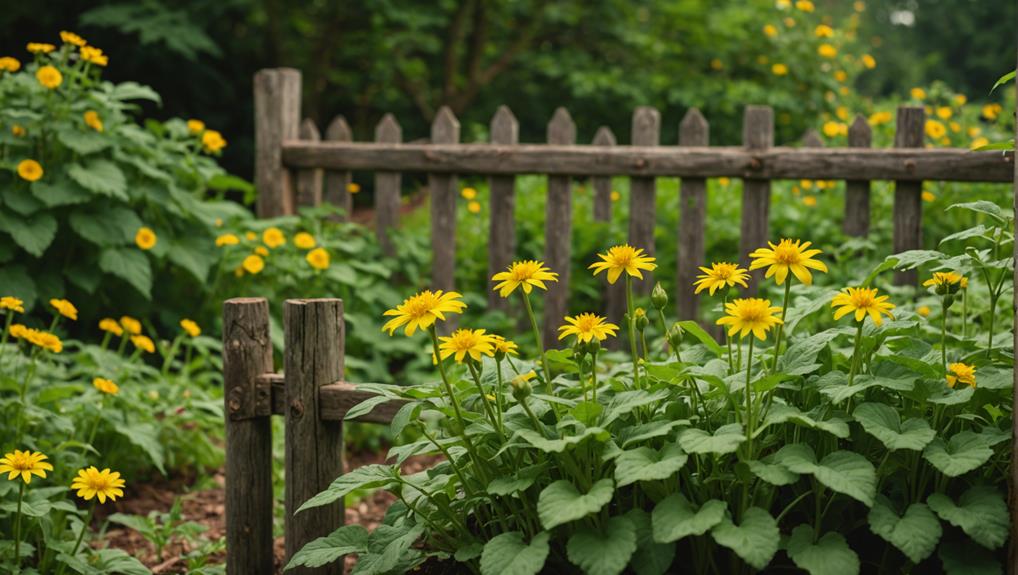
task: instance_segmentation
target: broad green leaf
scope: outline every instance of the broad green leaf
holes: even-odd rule
[[[387,487],[395,482],[392,465],[371,464],[360,467],[337,478],[322,492],[309,499],[298,509],[297,513],[312,508],[330,504],[336,501],[357,489],[370,489]]]
[[[569,560],[583,570],[588,575],[619,575],[625,568],[637,547],[636,531],[632,523],[625,517],[611,517],[600,531],[586,526],[578,530],[569,538],[566,549]]]
[[[650,405],[654,405],[667,398],[669,395],[668,391],[663,389],[652,392],[641,390],[624,391],[614,395],[605,410],[604,420],[602,424],[605,428],[617,419],[626,415],[638,408]]]
[[[189,272],[197,280],[204,283],[207,279],[209,271],[218,261],[218,256],[216,252],[210,252],[207,248],[209,239],[199,235],[193,235],[175,239],[166,253],[166,257],[174,264]]]
[[[392,526],[383,524],[378,526],[369,536],[368,545],[368,553],[359,555],[357,564],[351,575],[381,575],[393,572],[406,572],[412,567],[412,563],[408,564],[408,554],[411,557],[420,552],[410,549],[424,531],[423,525],[406,526],[408,525]]]
[[[702,328],[696,321],[688,320],[678,322],[684,333],[688,333],[692,335],[712,352],[716,357],[720,357],[725,353],[723,348],[717,342],[714,338],[705,331]]]
[[[125,280],[147,299],[149,299],[152,285],[152,272],[148,258],[143,252],[135,248],[106,248],[101,253],[99,259],[99,267],[104,271]]]
[[[104,159],[94,159],[83,164],[77,163],[70,164],[67,169],[67,174],[76,182],[85,188],[95,193],[125,201],[128,200],[126,179],[123,173],[115,163]]]
[[[772,485],[782,486],[791,484],[798,480],[799,475],[791,471],[782,465],[773,462],[773,456],[769,456],[761,460],[750,460],[746,462],[749,469],[753,474],[762,480]]]
[[[103,150],[109,147],[112,143],[111,139],[104,135],[93,130],[83,131],[76,130],[72,128],[66,128],[58,130],[57,137],[60,142],[78,154],[83,155],[92,154]]]
[[[688,457],[676,443],[666,444],[660,451],[645,446],[623,452],[615,461],[615,476],[617,484],[620,487],[641,481],[661,480],[670,478],[684,465]]]
[[[61,174],[55,177],[42,179],[32,183],[30,189],[35,197],[48,207],[53,207],[86,203],[92,198],[92,193]]]
[[[342,526],[327,536],[316,539],[308,543],[297,552],[293,556],[287,565],[286,570],[299,566],[312,568],[320,567],[341,559],[344,555],[352,553],[362,553],[366,551],[369,536],[368,532],[363,526],[356,524]]]
[[[689,420],[681,419],[672,419],[668,420],[660,420],[634,426],[622,428],[617,431],[619,439],[621,439],[623,448],[654,438],[666,436],[676,427],[690,424]]]
[[[869,388],[878,387],[899,391],[911,391],[915,385],[915,377],[899,379],[866,375],[857,377],[851,386],[847,384],[847,376],[839,371],[827,373],[816,381],[820,393],[829,398],[832,403],[837,404],[846,400]]]
[[[1000,562],[994,554],[988,550],[977,545],[973,545],[968,541],[952,541],[946,540],[939,546],[938,555],[941,560],[946,575],[1003,575],[1004,571],[1001,566]]]
[[[740,444],[746,440],[741,424],[734,423],[720,427],[712,434],[702,429],[692,428],[685,430],[679,435],[679,442],[681,446],[687,453],[700,454],[708,453],[719,454],[734,453]]]
[[[1017,71],[1013,70],[999,77],[989,92],[991,93],[1001,86],[1015,79]]]
[[[830,329],[797,341],[793,344],[781,355],[780,372],[790,375],[806,375],[817,370],[820,366],[816,361],[819,353],[833,340],[843,332],[839,329]]]
[[[0,191],[0,203],[10,210],[21,216],[30,216],[44,207],[44,204],[32,194],[28,193],[20,186],[4,186]]]
[[[637,541],[637,549],[630,562],[630,567],[639,575],[663,575],[667,573],[674,559],[676,546],[669,543],[659,543],[654,540],[651,514],[639,508],[633,508],[624,516],[635,526]]]
[[[1007,505],[1000,493],[991,487],[976,485],[962,494],[957,504],[943,493],[932,493],[927,500],[928,505],[943,520],[963,530],[967,535],[980,544],[991,549],[997,549],[1007,540],[1010,526]]]
[[[33,256],[41,257],[55,238],[57,230],[57,221],[51,214],[43,212],[37,213],[30,217],[14,214],[6,213],[0,209],[0,230],[8,233],[17,245]]]
[[[660,501],[655,507],[651,515],[654,540],[660,543],[671,543],[691,535],[702,535],[719,523],[723,520],[727,506],[725,502],[714,499],[707,501],[697,510],[681,493],[675,493]]]
[[[901,423],[898,411],[888,405],[880,403],[862,403],[854,410],[853,416],[866,432],[880,440],[888,450],[906,449],[920,451],[935,438],[936,433],[924,419],[912,418]]]
[[[588,493],[581,493],[573,484],[566,480],[558,480],[545,487],[540,494],[537,506],[538,512],[542,526],[548,529],[582,518],[588,515],[599,511],[610,502],[614,492],[613,479],[605,478],[595,482]]]
[[[116,431],[125,438],[132,444],[140,448],[146,453],[153,464],[159,469],[161,473],[165,473],[164,465],[165,455],[163,444],[159,437],[159,432],[153,424],[149,423],[124,423],[116,426]]]
[[[27,517],[37,518],[49,515],[53,508],[50,502],[46,500],[39,500],[35,501],[23,501],[21,509],[22,514]],[[12,517],[17,511],[17,501],[8,501],[0,504],[0,508],[8,512]],[[16,481],[20,481],[19,477]]]
[[[888,257],[870,273],[864,281],[863,285],[867,286],[882,272],[893,269],[905,270],[912,269],[931,262],[938,261],[946,257],[943,253],[930,250],[910,250],[893,255]]]
[[[394,439],[398,437],[403,430],[413,421],[417,420],[423,407],[420,402],[408,402],[401,407],[393,418],[390,427],[390,431]]]
[[[793,531],[786,544],[787,552],[797,566],[806,571],[811,575],[857,575],[860,571],[860,562],[858,557],[841,534],[829,531],[814,542],[815,535],[812,527],[808,525],[799,525]]]
[[[536,535],[530,543],[525,542],[521,533],[514,531],[497,535],[485,544],[481,558],[480,567],[482,575],[536,575],[542,571],[549,552],[549,532],[542,532]]]
[[[26,310],[30,312],[37,296],[37,291],[35,282],[25,267],[21,265],[6,265],[0,265],[0,283],[3,287],[4,295],[8,295],[17,297],[25,302]]]
[[[68,222],[72,230],[82,238],[100,247],[122,246],[129,243],[133,235],[143,223],[132,210],[115,208],[94,211],[90,210],[77,210],[72,212],[68,218]],[[130,226],[131,236],[127,234],[124,226]]]
[[[972,202],[966,202],[954,204],[948,207],[947,210],[951,210],[956,208],[968,210],[987,215],[1003,224],[1008,222],[1013,216],[1010,212],[1006,212],[998,205],[992,202],[985,200],[977,200]]]
[[[803,413],[796,407],[780,403],[774,403],[766,415],[763,425],[755,430],[754,437],[761,435],[768,426],[786,422],[790,422],[810,428],[822,430],[842,439],[848,438],[849,434],[848,424],[840,418],[831,418],[824,420],[816,420],[809,414]]]
[[[389,397],[382,395],[375,395],[357,404],[348,411],[344,417],[344,420],[354,420],[370,413],[377,406],[390,401]]]
[[[516,436],[520,437],[538,449],[546,453],[560,453],[564,451],[569,447],[574,446],[582,442],[589,437],[593,437],[598,441],[606,441],[609,437],[609,433],[604,429],[597,427],[585,428],[583,432],[577,435],[569,435],[560,439],[548,439],[540,433],[528,428],[521,429],[516,432]]]
[[[878,499],[870,511],[868,519],[871,531],[893,545],[909,558],[912,563],[918,564],[931,555],[936,548],[942,534],[942,528],[937,518],[926,504],[919,503],[910,505],[903,516],[899,516],[883,499]]]
[[[965,430],[955,435],[946,443],[939,437],[930,442],[923,451],[923,457],[943,474],[949,477],[956,477],[978,468],[988,461],[993,455],[993,451],[989,446],[986,437],[971,431]]]
[[[712,529],[712,535],[717,543],[732,550],[748,564],[757,569],[763,569],[768,565],[779,547],[780,539],[779,529],[773,517],[766,511],[758,507],[750,507],[745,511],[740,525],[735,525],[730,518],[726,517]]]
[[[572,416],[586,425],[589,425],[596,422],[597,419],[604,410],[603,406],[599,402],[589,401],[582,401],[569,411]]]
[[[528,489],[546,468],[545,464],[538,464],[520,469],[511,475],[497,477],[490,482],[487,487],[487,493],[494,495],[510,495]]]
[[[786,445],[773,455],[773,461],[796,473],[812,475],[821,483],[832,490],[849,496],[869,506],[872,505],[876,487],[876,473],[873,464],[857,453],[846,451],[837,451],[828,455],[818,462],[811,446],[799,443]]]

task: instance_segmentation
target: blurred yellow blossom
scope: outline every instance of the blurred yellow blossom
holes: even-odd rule
[[[832,138],[842,135],[847,135],[848,127],[845,123],[832,121],[829,121],[824,123],[822,130],[825,136]],[[847,109],[846,111],[846,118],[847,116]]]
[[[876,67],[876,60],[872,55],[868,54],[864,54],[860,59],[864,67],[868,69],[872,69]]]
[[[199,325],[194,321],[190,319],[185,318],[180,321],[180,326],[189,336],[193,338],[197,337],[201,334],[201,330]]]
[[[773,24],[767,24],[763,27],[763,31],[766,36],[772,38],[778,36],[778,30]]]
[[[186,123],[188,129],[190,133],[194,134],[198,134],[204,131],[206,125],[201,120],[193,119],[189,119]]]
[[[771,68],[773,74],[779,76],[785,76],[788,72],[788,68],[785,64],[781,63],[774,63]]]
[[[956,94],[953,98],[953,103],[957,106],[964,106],[967,102],[967,97],[963,94]]]
[[[815,27],[814,33],[816,37],[821,38],[829,38],[833,37],[834,33],[833,28],[825,24],[820,24]]]
[[[916,309],[916,313],[924,318],[929,316],[931,312],[931,308],[927,306],[923,305],[924,306],[920,306]]]
[[[481,204],[476,201],[470,201],[467,207],[468,211],[475,214],[480,213],[481,209]]]
[[[228,234],[223,234],[217,237],[214,244],[218,247],[226,246],[235,245],[239,244],[239,239],[236,235],[231,233],[226,233]]]
[[[147,227],[140,227],[135,236],[135,242],[138,247],[143,250],[150,250],[157,244],[157,237],[153,230]]]
[[[221,151],[227,144],[226,140],[222,137],[221,133],[215,130],[207,130],[202,133],[202,145],[207,152],[214,153]]]
[[[52,298],[49,302],[52,307],[62,316],[75,321],[78,319],[78,311],[74,304],[65,299]]]
[[[140,321],[130,316],[122,316],[120,319],[120,325],[129,333],[133,335],[137,335],[141,333],[142,327]]]
[[[926,135],[934,139],[942,138],[946,133],[946,127],[940,121],[934,120],[927,120],[925,126]]]
[[[108,64],[108,58],[101,49],[93,46],[84,46],[80,49],[80,53],[82,60],[103,67]]]
[[[18,176],[27,181],[32,182],[39,180],[44,175],[44,171],[40,163],[31,159],[25,159],[18,163],[17,170]]]
[[[115,336],[123,336],[124,330],[116,320],[111,318],[104,318],[98,323],[99,327],[102,331],[107,332]]]
[[[953,114],[953,110],[949,107],[945,106],[941,106],[936,109],[936,115],[940,118],[945,120],[951,118]]]
[[[46,88],[51,89],[55,89],[61,85],[63,77],[60,71],[55,66],[47,65],[38,69],[36,73],[36,78],[39,83]]]
[[[610,198],[612,202],[616,202],[620,200],[621,196],[621,194],[617,191],[616,190],[612,190],[610,194]]]
[[[244,259],[242,263],[244,270],[251,274],[256,274],[260,272],[264,269],[264,262],[263,258],[255,254],[251,254]]]
[[[247,241],[254,241],[258,238],[257,234],[253,231],[249,231],[244,234]]]
[[[987,104],[982,107],[982,116],[987,119],[992,121],[997,119],[999,115],[1002,110],[1002,105],[995,103],[990,103],[992,104]]]
[[[20,61],[12,57],[7,56],[3,57],[0,57],[0,71],[16,72],[20,69],[21,65]]]
[[[833,58],[837,56],[838,52],[836,48],[833,45],[826,43],[820,45],[817,49],[817,53],[822,57],[827,58]]]
[[[277,227],[270,227],[263,232],[262,240],[266,246],[273,249],[283,245],[287,242],[283,231]]]
[[[20,313],[24,313],[23,300],[13,296],[4,296],[0,298],[0,310],[9,310]]]
[[[835,71],[834,76],[835,80],[839,82],[843,82],[847,80],[847,73],[842,70],[839,70]]]
[[[915,87],[911,89],[910,94],[913,99],[920,100],[924,100],[926,97],[926,93],[924,89],[920,87]]]
[[[27,131],[23,126],[17,124],[13,124],[11,131],[13,136],[18,137],[22,137],[26,135]]]
[[[801,11],[806,12],[814,12],[815,7],[812,1],[808,0],[797,0],[795,3],[795,7]]]
[[[151,354],[155,352],[155,346],[153,341],[147,335],[133,335],[130,339],[136,348]]]
[[[984,137],[978,137],[973,140],[970,145],[970,148],[974,150],[989,145],[989,140]]]
[[[306,232],[298,232],[294,237],[294,244],[297,248],[307,250],[315,247],[316,243],[315,237]]]
[[[927,202],[931,202],[935,201],[936,197],[932,192],[925,190],[921,194],[922,200]]]
[[[35,54],[44,53],[48,53],[52,52],[56,48],[53,44],[45,43],[30,42],[26,46],[27,51]]]
[[[359,193],[362,190],[359,184],[355,182],[349,182],[346,187],[348,193],[353,194]]]
[[[324,270],[328,268],[330,264],[330,254],[323,248],[319,247],[309,251],[306,257],[306,261],[315,269],[320,270]]]
[[[469,200],[474,200],[477,196],[477,190],[471,187],[466,187],[461,190],[461,195],[464,199]]]
[[[62,42],[74,45],[80,47],[86,46],[86,41],[82,37],[75,33],[68,31],[60,31],[59,35],[62,41]]]
[[[256,246],[255,249],[255,253],[260,256],[264,257],[268,256],[270,252],[269,251],[265,246]]]
[[[815,196],[811,195],[805,195],[802,200],[804,205],[808,207],[815,207],[817,204],[817,200]]]
[[[111,380],[103,378],[97,377],[93,379],[93,386],[99,391],[104,394],[115,395],[119,392],[119,388],[117,384]]]
[[[97,111],[89,110],[83,114],[83,119],[86,125],[98,132],[103,132],[104,128],[103,123]]]

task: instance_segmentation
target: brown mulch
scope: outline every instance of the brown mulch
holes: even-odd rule
[[[144,484],[134,485],[126,497],[118,501],[106,511],[111,514],[115,512],[145,516],[151,511],[168,512],[176,498],[181,498],[182,521],[197,522],[207,529],[200,537],[202,541],[214,541],[225,537],[225,493],[223,487],[225,478],[221,470],[214,473],[212,478],[217,487],[195,491],[189,488],[195,481],[193,476],[182,475]],[[187,568],[185,556],[198,546],[185,540],[173,540],[163,551],[162,557],[157,556],[155,547],[138,532],[116,524],[109,524],[108,530],[97,546],[122,549],[150,568],[155,575],[186,574]],[[395,497],[385,491],[377,491],[345,509],[345,524],[359,523],[370,531],[378,526]],[[364,465],[384,462],[383,453],[362,453],[349,456],[345,469],[351,470]],[[431,466],[439,459],[435,455],[409,458],[402,466],[404,474],[415,473]],[[281,573],[284,556],[284,539],[278,536],[274,543],[277,573]],[[346,556],[346,572],[350,571],[355,563],[356,557]],[[218,562],[223,561],[223,552],[213,557]]]

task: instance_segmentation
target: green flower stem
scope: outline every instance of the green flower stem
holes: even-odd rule
[[[168,351],[164,356],[164,360],[161,369],[161,373],[164,377],[168,374],[173,359],[176,355],[179,349],[182,339],[183,334],[179,334],[173,341],[170,346]]]
[[[784,325],[787,310],[790,296],[791,282],[791,278],[786,278],[783,302],[781,314],[780,318],[781,320],[777,327],[777,332],[775,340],[774,353],[774,357],[771,371],[776,372],[783,337]]]
[[[584,378],[583,361],[583,355],[576,358],[577,362],[578,379],[583,395],[583,401],[586,402],[588,401],[588,391],[585,382]]]
[[[105,395],[104,393],[100,400],[99,409],[93,422],[87,441],[88,445],[94,447],[93,444],[94,438],[97,432],[98,427],[100,423],[105,400]]]
[[[75,557],[83,541],[86,532],[92,520],[96,506],[94,500],[90,506],[87,516],[84,521],[80,532],[76,542],[70,554],[71,557]],[[63,574],[63,569],[65,564],[61,564],[61,568],[58,573]]]
[[[20,550],[21,530],[20,532],[23,499],[25,487],[25,481],[19,481],[19,491],[16,515],[15,514],[14,537],[14,563],[16,571],[20,571]]]
[[[5,321],[5,326],[2,335],[0,335],[0,359],[3,359],[6,349],[6,345],[8,341],[11,326],[13,322],[13,317],[14,313],[13,310],[7,310]],[[2,365],[1,361],[0,365]]]
[[[126,348],[127,343],[130,339],[130,335],[125,329],[124,331],[121,340],[117,350],[117,355],[123,355]]]
[[[755,337],[750,334],[749,341],[748,358],[746,370],[745,390],[746,416],[747,427],[746,431],[747,439],[747,452],[752,459],[753,445],[753,431],[754,423],[751,386],[751,374],[753,359],[754,341]]]
[[[503,414],[505,410],[503,397],[504,391],[504,384],[501,364],[502,364],[501,360],[496,360],[496,366],[497,388],[495,392],[498,421],[498,427],[504,436],[505,435],[503,418]]]
[[[639,358],[636,339],[635,316],[635,310],[632,291],[632,278],[627,274],[625,280],[625,284],[628,324],[628,332],[630,343],[630,349],[632,358],[634,374],[633,373],[634,383],[634,387],[640,388],[640,381]]]
[[[598,387],[597,376],[597,349],[591,352],[591,375],[592,401],[597,404],[597,391]]]
[[[446,448],[433,436],[427,431],[426,426],[422,423],[418,423],[418,426],[425,437],[434,444],[437,449],[444,455],[463,485],[465,493],[469,496],[473,495],[473,490],[467,482],[459,466]]]
[[[546,392],[549,396],[553,394],[551,383],[552,378],[549,365],[547,361],[546,354],[542,338],[529,296],[526,292],[520,291],[531,326],[541,357],[543,377]]]
[[[676,356],[677,360],[681,362],[678,346],[672,348],[671,342],[669,337],[669,333],[667,327],[665,317],[662,309],[658,309],[658,314],[661,325],[662,333],[668,346]]]
[[[100,348],[104,351],[106,350],[110,342],[112,334],[109,331],[105,332],[100,344]]]
[[[480,395],[480,398],[487,416],[494,427],[500,434],[501,432],[497,418],[496,418],[490,402],[486,396],[486,394],[480,380],[480,375],[477,370],[472,361],[468,360],[466,363]]]
[[[23,437],[24,414],[25,410],[28,386],[36,371],[39,349],[37,347],[32,350],[31,356],[31,362],[19,389],[19,404],[18,413],[16,421],[15,445],[20,445]]]
[[[944,296],[942,300],[942,311],[941,334],[942,362],[944,372],[947,373],[947,354],[946,337],[949,308],[947,301],[947,296]]]
[[[723,329],[728,353],[728,370],[729,374],[735,373],[735,369],[733,359],[733,352],[732,339],[727,329]],[[728,299],[728,288],[725,288],[725,292],[722,299],[722,314],[727,307]]]
[[[858,321],[856,333],[854,341],[854,348],[848,381],[848,385],[851,386],[859,369],[861,341],[864,321]]]

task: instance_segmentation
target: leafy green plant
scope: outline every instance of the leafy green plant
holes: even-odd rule
[[[155,547],[157,558],[161,561],[165,559],[164,551],[169,544],[176,541],[194,542],[203,533],[207,530],[205,526],[195,522],[183,520],[181,502],[181,498],[176,498],[173,504],[168,512],[152,511],[146,516],[132,515],[117,513],[110,516],[109,521],[129,528],[139,533]]]

